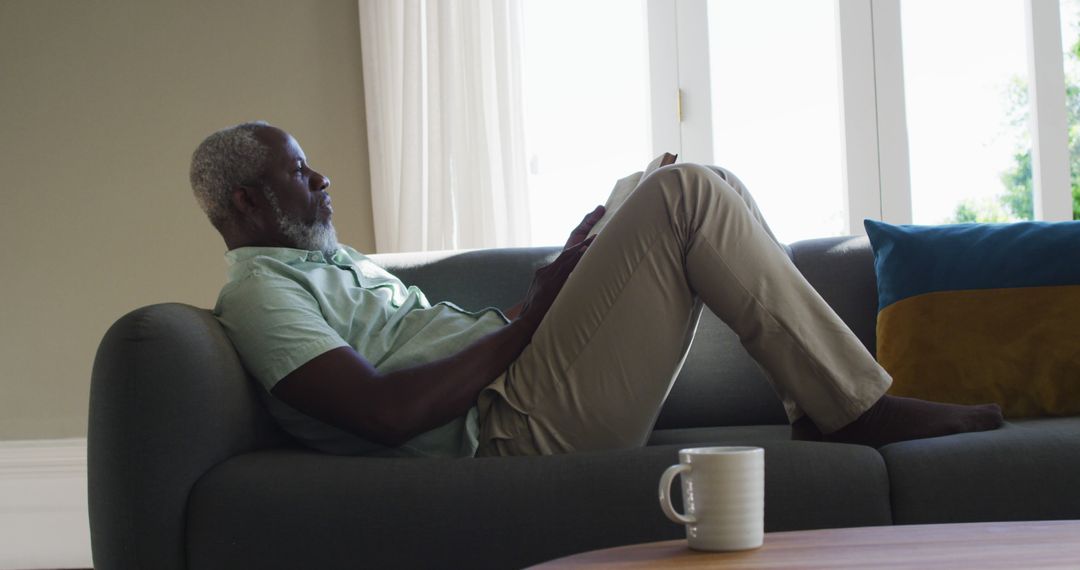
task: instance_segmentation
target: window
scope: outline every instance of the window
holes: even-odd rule
[[[605,201],[617,179],[644,168],[651,156],[647,38],[643,3],[623,0],[529,0],[524,3],[523,78],[526,115],[525,122],[533,245],[561,245],[586,213]]]
[[[1067,136],[1069,153],[1070,189],[1073,219],[1080,219],[1080,0],[1061,0],[1060,13],[1066,94]],[[1031,177],[1029,173],[1019,173],[1017,183],[1031,186]]]
[[[534,244],[557,244],[593,205],[604,201],[613,183],[663,151],[678,152],[682,161],[711,162],[732,169],[748,183],[778,237],[784,241],[861,232],[863,217],[898,223],[1071,219],[1080,209],[1080,167],[1080,55],[1072,50],[1080,37],[1080,0],[807,0],[526,0],[525,76]]]
[[[707,4],[711,99],[713,163],[731,169],[747,184],[779,240],[786,241],[846,234],[843,197],[835,12],[832,0],[771,0],[767,1],[711,0]]]
[[[1017,155],[1030,154],[1030,135],[1024,110],[1027,99],[1027,73],[1023,0],[909,0],[901,3],[903,40],[903,66],[909,143],[913,221],[919,224],[1030,219],[1031,211],[1013,205],[1031,204],[1030,187],[1017,196],[1006,192],[1005,181],[1019,165]],[[979,25],[969,25],[976,14]]]

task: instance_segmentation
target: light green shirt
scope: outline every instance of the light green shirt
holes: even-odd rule
[[[214,312],[236,348],[247,371],[258,381],[269,411],[287,432],[310,446],[330,453],[423,456],[473,456],[477,447],[478,426],[475,406],[465,415],[410,440],[400,448],[388,448],[301,413],[270,394],[270,390],[283,378],[321,353],[349,345],[381,372],[387,372],[436,360],[455,353],[508,323],[504,315],[494,308],[472,313],[449,303],[431,304],[417,287],[405,287],[402,282],[350,247],[339,248],[329,260],[321,252],[269,247],[244,247],[227,252],[228,281],[221,291]]]

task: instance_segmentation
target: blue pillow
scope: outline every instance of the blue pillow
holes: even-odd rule
[[[874,253],[878,287],[877,358],[894,379],[890,394],[966,404],[997,402],[1009,417],[1077,414],[1080,410],[1080,222],[1024,222],[1009,224],[966,224],[939,226],[894,225],[868,220],[864,222]]]

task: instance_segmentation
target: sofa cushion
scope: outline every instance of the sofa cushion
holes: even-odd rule
[[[692,346],[685,363],[657,419],[656,429],[788,423],[783,407],[761,369],[740,344],[737,335],[705,307]],[[557,256],[558,248],[534,248],[530,249],[496,249],[461,252],[435,252],[373,255],[372,259],[409,284],[419,286],[432,301],[449,300],[473,311],[487,306],[508,307],[520,300],[528,289],[534,270]],[[790,251],[793,263],[859,338],[872,354],[875,346],[876,285],[869,242],[865,237],[839,237],[802,241],[791,245]]]
[[[652,446],[659,445],[694,444],[706,441],[720,445],[743,445],[747,442],[782,442],[791,441],[791,430],[789,424],[781,425],[750,425],[715,427],[704,427],[669,429],[657,429],[651,435],[647,444]]]
[[[867,237],[834,237],[807,240],[794,243],[790,246],[792,261],[807,280],[860,340],[870,353],[874,353],[876,347],[875,328],[876,323],[877,289],[876,278],[873,266],[873,254]]]
[[[892,491],[893,516],[896,524],[908,524],[1080,518],[1080,487],[1077,483],[1080,465],[1080,417],[1048,418],[1012,421],[997,430],[896,443],[880,449],[888,468]]]
[[[853,516],[865,517],[865,525],[881,524],[889,514],[887,495],[882,495],[882,486],[888,486],[888,478],[882,458],[876,450],[868,446],[792,441],[788,425],[736,426],[657,430],[650,436],[649,445],[676,445],[680,448],[710,445],[761,446],[766,448],[767,480],[776,481],[778,486],[770,489],[766,509],[770,530],[793,530],[805,528],[803,521],[814,519],[821,527],[860,526],[851,524]],[[784,459],[783,468],[792,471],[770,478],[769,450],[796,454]],[[806,495],[809,488],[817,495],[812,501],[833,505],[823,511],[815,512]],[[852,502],[867,510],[856,515],[846,508]],[[830,480],[838,485],[824,483]]]
[[[783,424],[786,430],[787,419],[782,405],[758,364],[744,349],[735,333],[707,308],[704,307],[691,349],[656,422],[656,429],[685,428],[709,426],[731,426],[765,424]]]
[[[583,551],[633,543],[685,537],[685,530],[662,515],[656,496],[662,470],[678,461],[677,451],[686,445],[663,445],[630,450],[550,456],[462,459],[379,459],[325,455],[301,450],[259,452],[233,457],[208,472],[193,489],[188,507],[187,544],[190,568],[228,568],[517,568]],[[889,524],[888,483],[881,457],[873,449],[851,446],[748,438],[738,441],[766,448],[766,531]]]
[[[877,322],[878,359],[895,380],[889,393],[938,401],[972,404],[994,401],[1000,404],[1008,418],[1080,413],[1080,339],[1076,326],[1080,316],[1080,222],[995,224],[966,224],[947,226],[898,226],[866,220],[866,227],[874,248],[880,309]]]
[[[657,428],[778,423],[787,423],[783,408],[755,361],[746,353],[734,332],[706,308],[703,312],[693,345],[682,369],[657,420]],[[536,269],[554,259],[560,248],[533,248],[529,249],[495,249],[460,252],[434,252],[373,255],[372,259],[410,285],[417,285],[433,302],[449,300],[471,311],[490,306],[504,308],[514,305],[524,297]]]
[[[468,310],[478,310],[489,307],[504,309],[514,306],[526,295],[536,269],[554,260],[560,251],[558,247],[539,248],[506,248],[463,251],[414,252],[370,255],[370,259],[395,275],[407,285],[414,285],[420,288],[431,302],[450,301]]]

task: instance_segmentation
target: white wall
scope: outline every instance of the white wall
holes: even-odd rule
[[[96,347],[107,327],[125,312],[149,303],[177,301],[210,308],[224,279],[223,244],[196,205],[187,182],[188,160],[196,144],[213,130],[245,120],[264,119],[290,130],[302,144],[313,166],[331,177],[339,237],[366,252],[373,244],[356,0],[289,1],[285,0],[148,1],[142,0],[0,0],[0,440],[85,437],[90,370]]]

